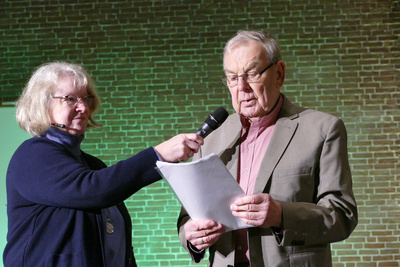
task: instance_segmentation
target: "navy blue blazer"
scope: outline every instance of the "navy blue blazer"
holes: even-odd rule
[[[106,231],[101,218],[103,209],[116,206],[121,213],[125,221],[126,231],[126,266],[136,266],[131,243],[131,220],[123,201],[141,188],[162,178],[155,169],[155,163],[158,158],[153,148],[148,148],[137,154],[112,166],[108,167],[100,160],[82,152],[81,155],[86,164],[82,162],[62,145],[43,137],[33,137],[22,144],[15,152],[10,162],[6,177],[7,191],[7,202],[8,224],[7,244],[3,256],[5,267],[28,266],[63,266],[67,267],[92,266],[105,266],[104,259],[105,255],[110,252],[104,250],[103,236]]]

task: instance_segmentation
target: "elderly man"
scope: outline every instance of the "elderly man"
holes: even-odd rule
[[[209,248],[209,266],[219,267],[236,266],[250,266],[254,267],[269,266],[332,266],[330,243],[346,239],[357,225],[357,210],[352,188],[352,182],[347,152],[347,134],[343,122],[334,116],[318,111],[298,107],[291,103],[280,91],[285,79],[286,66],[281,57],[278,44],[272,36],[256,31],[239,31],[225,46],[223,59],[225,75],[222,80],[231,93],[233,107],[237,113],[230,115],[221,127],[209,135],[199,153],[195,156],[194,160],[212,153],[217,154],[247,195],[235,201],[231,206],[232,213],[246,223],[256,227],[226,232],[224,226],[214,221],[193,221],[183,208],[178,220],[178,229],[181,242],[196,263],[204,258],[205,250]]]

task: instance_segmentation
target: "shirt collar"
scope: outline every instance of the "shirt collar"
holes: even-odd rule
[[[244,129],[247,129],[254,126],[256,127],[260,127],[261,131],[270,126],[275,124],[277,120],[278,116],[279,113],[283,104],[283,97],[281,93],[280,96],[277,102],[277,103],[270,113],[269,113],[263,117],[258,121],[251,121],[250,119],[243,117],[245,116],[240,115],[242,125]]]
[[[78,157],[81,155],[80,145],[84,138],[84,135],[79,136],[70,134],[64,131],[54,127],[49,127],[49,128],[45,134],[45,137],[62,145],[69,151],[74,155]]]

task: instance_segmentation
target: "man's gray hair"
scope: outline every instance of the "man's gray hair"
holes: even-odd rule
[[[267,32],[265,33],[261,31],[247,30],[239,30],[236,35],[229,40],[226,44],[224,50],[224,55],[232,49],[236,45],[240,43],[245,43],[252,40],[262,43],[268,55],[269,63],[274,63],[282,60],[280,49],[279,45],[276,40],[271,34]]]

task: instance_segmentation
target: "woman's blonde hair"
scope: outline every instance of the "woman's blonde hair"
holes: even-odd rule
[[[89,126],[101,126],[101,124],[93,120],[92,116],[96,112],[100,105],[100,100],[91,78],[85,69],[81,66],[77,64],[64,62],[49,62],[38,67],[34,72],[25,87],[16,104],[16,119],[21,128],[33,136],[43,136],[51,125],[50,114],[50,110],[52,95],[57,88],[57,86],[59,79],[68,76],[73,78],[76,88],[86,88],[89,95],[94,96],[94,102],[90,109]]]

